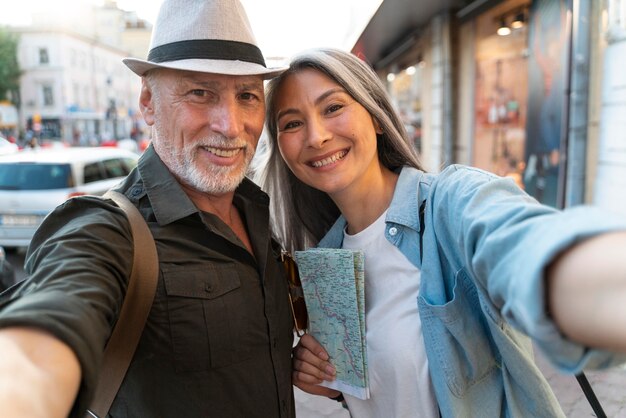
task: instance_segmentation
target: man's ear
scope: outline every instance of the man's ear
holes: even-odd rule
[[[153,98],[153,93],[146,79],[142,77],[142,85],[139,100],[139,104],[140,110],[143,116],[144,120],[148,126],[152,126],[154,124],[155,116]]]

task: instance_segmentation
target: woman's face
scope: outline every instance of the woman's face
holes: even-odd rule
[[[327,193],[332,197],[340,194],[366,191],[372,176],[380,175],[380,165],[377,158],[376,129],[373,118],[366,109],[352,98],[340,85],[324,74],[314,69],[305,69],[286,77],[276,94],[275,100],[278,146],[284,160],[296,177],[306,184]]]

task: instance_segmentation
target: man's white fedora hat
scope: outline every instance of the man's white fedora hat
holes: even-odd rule
[[[257,45],[245,11],[239,0],[163,0],[152,34],[147,60],[132,58],[126,58],[122,61],[135,73],[142,76],[149,70],[155,68],[165,68],[231,75],[261,75],[266,79],[274,77],[283,72],[287,67],[267,68],[262,54]]]

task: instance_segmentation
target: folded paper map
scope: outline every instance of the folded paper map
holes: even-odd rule
[[[365,338],[364,256],[362,252],[353,250],[316,248],[303,251],[296,251],[295,256],[298,267],[309,318],[309,332],[327,351],[330,357],[330,361],[336,369],[336,380],[332,382],[323,382],[322,385],[362,399],[369,399],[369,390],[367,372],[367,356]]]

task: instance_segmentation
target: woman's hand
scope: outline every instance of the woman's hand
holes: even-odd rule
[[[319,395],[334,398],[341,394],[341,392],[321,386],[318,385],[323,381],[334,381],[336,372],[335,368],[330,364],[328,355],[324,348],[319,344],[315,338],[308,334],[304,334],[293,351],[293,365],[292,380],[294,385],[300,389],[311,394]]]

